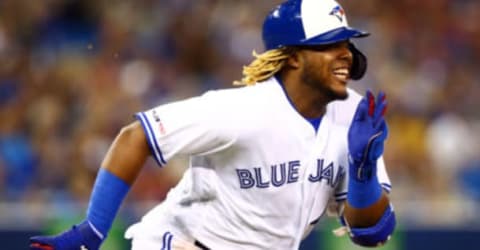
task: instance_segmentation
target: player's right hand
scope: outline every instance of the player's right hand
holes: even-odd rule
[[[98,250],[103,240],[98,236],[88,222],[84,221],[83,223],[74,226],[70,229],[60,234],[53,236],[35,236],[30,238],[30,250]]]

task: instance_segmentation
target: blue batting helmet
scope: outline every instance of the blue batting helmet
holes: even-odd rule
[[[355,38],[364,37],[369,35],[369,33],[348,26],[347,18],[343,9],[335,0],[287,0],[271,11],[264,20],[263,27],[262,36],[265,48],[267,50],[275,49],[287,46],[304,45],[315,45],[330,44]],[[351,78],[357,80],[364,76],[367,65],[366,57],[350,42],[350,49],[352,52],[354,60],[351,72]]]

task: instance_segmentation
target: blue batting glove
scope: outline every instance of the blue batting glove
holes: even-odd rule
[[[372,176],[376,174],[376,160],[383,154],[384,148],[384,142],[388,134],[388,129],[384,117],[387,105],[385,93],[380,92],[375,100],[371,91],[367,90],[366,95],[360,102],[354,115],[353,120],[348,132],[349,161],[350,165],[350,176],[356,180],[361,182],[370,180]]]
[[[58,235],[52,236],[35,236],[30,238],[30,250],[98,250],[103,240],[94,230],[87,220],[81,223],[81,224],[74,226],[70,229]]]

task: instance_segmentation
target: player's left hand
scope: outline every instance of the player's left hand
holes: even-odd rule
[[[384,146],[384,142],[387,137],[388,129],[384,117],[387,105],[385,93],[380,92],[375,99],[371,91],[367,90],[366,95],[360,102],[354,115],[353,120],[348,132],[348,141],[351,176],[360,181],[368,181],[376,171],[376,160],[383,154]]]
[[[58,235],[54,236],[35,236],[30,238],[30,250],[98,250],[103,240],[98,236],[86,220],[84,222],[78,225],[74,226],[70,229]]]

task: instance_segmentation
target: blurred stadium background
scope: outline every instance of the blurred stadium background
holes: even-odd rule
[[[261,24],[267,11],[279,1],[229,0],[113,0],[0,0],[0,240],[3,249],[27,249],[27,238],[32,234],[57,232],[82,219],[97,169],[110,143],[122,125],[131,122],[133,113],[167,102],[199,94],[209,89],[231,87],[232,81],[240,79],[242,66],[250,62],[252,50],[262,51]],[[389,101],[388,120],[391,129],[385,156],[393,187],[392,197],[400,225],[391,243],[384,249],[477,249],[480,244],[480,84],[480,2],[473,0],[403,0],[393,1],[371,0],[340,0],[348,15],[350,25],[370,31],[372,35],[356,43],[369,57],[369,72],[360,82],[352,82],[351,87],[363,92],[366,88],[386,90]],[[145,211],[164,198],[168,189],[174,185],[184,170],[184,159],[176,159],[160,170],[153,161],[149,161],[121,210],[110,237],[103,249],[128,249],[129,243],[121,238],[127,224],[139,219]],[[306,241],[302,249],[357,249],[346,240],[333,237],[329,230],[337,226],[337,221],[327,219],[321,222],[317,230]]]

